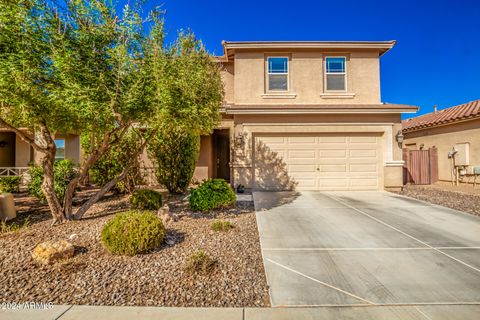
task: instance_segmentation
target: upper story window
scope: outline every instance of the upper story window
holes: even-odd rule
[[[325,80],[326,84],[325,87],[326,91],[346,91],[346,57],[326,57],[325,62]]]
[[[63,139],[55,139],[56,150],[55,159],[56,160],[64,160],[65,158],[65,140]]]
[[[268,57],[267,61],[268,65],[267,76],[267,91],[288,91],[288,57]]]

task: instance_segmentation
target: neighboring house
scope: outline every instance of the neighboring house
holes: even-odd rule
[[[39,154],[27,143],[22,140],[16,133],[0,128],[0,176],[21,174],[27,170],[29,164],[36,162],[38,159]],[[78,135],[69,134],[67,135],[57,135],[55,141],[57,148],[56,159],[70,159],[76,163],[80,161],[81,154],[80,145],[80,140]]]
[[[465,160],[468,162],[466,173],[471,173],[474,166],[480,166],[480,100],[476,100],[471,102],[437,111],[403,121],[404,146],[408,149],[414,150],[425,149],[436,147],[438,151],[438,172],[440,180],[449,181],[454,181],[454,160],[456,165],[462,165]],[[454,148],[458,151],[453,158],[450,156]]]
[[[401,113],[415,113],[419,108],[412,106],[381,103],[380,94],[380,57],[395,45],[395,41],[375,42],[223,42],[224,56],[217,58],[224,68],[223,77],[225,84],[225,102],[222,111],[222,122],[212,135],[201,138],[201,152],[195,174],[195,179],[222,178],[229,180],[235,187],[241,184],[248,188],[274,190],[380,190],[386,188],[400,188],[402,184],[402,149],[396,138],[401,131]]]

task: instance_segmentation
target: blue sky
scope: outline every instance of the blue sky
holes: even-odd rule
[[[440,109],[480,98],[480,60],[478,56],[480,49],[480,1],[470,0],[391,1],[383,0],[306,1],[302,0],[290,1],[254,1],[250,0],[234,1],[201,1],[171,0],[151,1],[147,3],[146,8],[161,4],[166,11],[167,30],[173,35],[178,28],[191,28],[203,41],[209,50],[217,54],[222,54],[221,41],[260,40],[397,40],[397,45],[381,58],[382,101],[416,105],[421,107],[419,114],[431,112],[435,103]]]

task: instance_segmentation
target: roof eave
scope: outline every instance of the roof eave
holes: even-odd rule
[[[418,107],[414,106],[384,106],[380,107],[364,106],[358,106],[348,108],[339,106],[297,106],[299,105],[285,106],[268,105],[260,106],[225,105],[222,110],[226,114],[391,114],[414,113],[418,112]]]
[[[228,58],[228,50],[247,49],[370,49],[374,50],[375,49],[379,50],[381,56],[391,49],[396,43],[395,39],[390,41],[222,41],[222,44],[224,52],[224,56]]]

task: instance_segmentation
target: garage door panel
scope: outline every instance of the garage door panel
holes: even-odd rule
[[[295,182],[297,183],[296,188],[296,189],[307,190],[315,190],[316,188],[316,179],[312,178],[302,178]]]
[[[315,160],[316,154],[315,150],[288,150],[288,155],[289,159],[308,159]]]
[[[359,143],[362,144],[367,143],[371,143],[375,144],[377,139],[377,137],[373,136],[351,136],[350,138],[349,136],[349,141],[351,144],[355,144]]]
[[[347,188],[348,186],[348,179],[346,178],[324,178],[320,180],[319,181],[319,187],[322,188],[336,188],[340,187],[341,188]]]
[[[297,144],[315,144],[316,142],[316,137],[314,136],[297,136],[295,137],[288,137],[287,139],[288,143]]]
[[[288,151],[281,149],[270,149],[269,152],[270,150],[269,154],[271,158],[285,159],[286,153]],[[268,158],[268,157],[269,156],[265,157]]]
[[[258,141],[265,143],[263,144],[274,145],[282,145],[286,144],[287,140],[287,137],[269,136],[267,137],[261,137]]]
[[[276,160],[286,164],[282,167],[285,172],[278,173],[279,186],[286,180],[288,186],[295,185],[296,190],[377,190],[380,186],[381,165],[382,157],[381,144],[382,139],[377,135],[351,135],[325,134],[321,135],[293,134],[286,136],[277,136],[255,137],[256,143],[260,141],[265,144],[260,152],[270,152],[275,155]],[[257,179],[265,185],[266,180],[273,185],[271,189],[275,189],[275,178],[263,179],[257,175],[261,174],[261,170],[255,170]],[[260,161],[269,161],[260,155],[255,157]],[[258,163],[256,168],[261,168],[262,164]]]
[[[349,150],[349,154],[350,158],[371,158],[376,159],[377,157],[377,153],[376,149],[352,149],[354,150]]]
[[[345,136],[337,136],[334,135],[330,136],[319,136],[318,139],[319,143],[347,143],[347,137]]]
[[[349,170],[350,172],[363,173],[361,172],[370,173],[377,173],[378,164],[350,164],[349,166]]]
[[[293,174],[294,173],[308,173],[310,174],[315,173],[316,169],[316,166],[312,164],[308,165],[301,165],[303,164],[296,165],[290,164],[289,166],[288,164],[289,173]]]
[[[350,186],[353,187],[377,187],[378,183],[378,180],[375,178],[350,178]]]
[[[346,165],[330,164],[323,164],[319,166],[319,171],[322,172],[345,173],[346,171],[347,173],[347,167]]]
[[[318,155],[320,159],[328,159],[333,158],[337,159],[338,158],[345,159],[347,156],[347,150],[343,149],[336,150],[334,149],[328,149],[324,150],[320,149]]]

